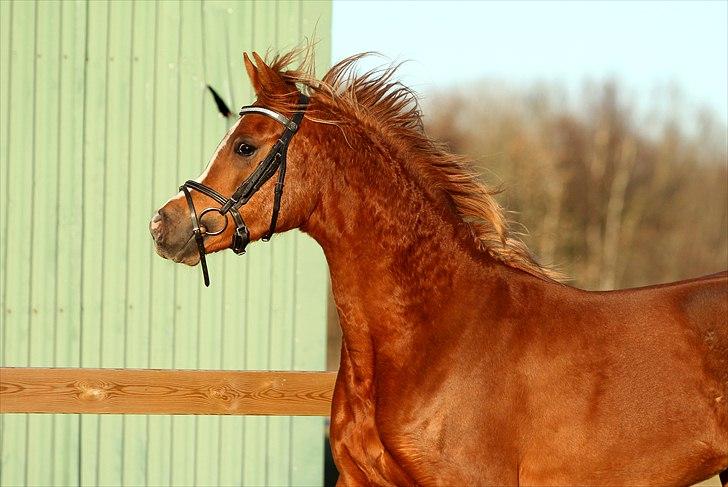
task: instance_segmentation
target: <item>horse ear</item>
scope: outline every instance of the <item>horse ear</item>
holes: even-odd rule
[[[260,69],[263,69],[267,67],[266,63],[260,56],[257,52],[253,51],[252,55],[255,61],[256,66]]]
[[[261,85],[266,87],[269,90],[274,89],[281,81],[277,74],[267,65],[265,61],[255,50],[252,54],[257,70],[259,80]]]
[[[258,69],[253,63],[248,56],[248,54],[244,52],[243,57],[244,64],[252,86],[256,95],[260,93],[262,88],[260,78],[260,74]],[[258,56],[254,53],[254,57]]]

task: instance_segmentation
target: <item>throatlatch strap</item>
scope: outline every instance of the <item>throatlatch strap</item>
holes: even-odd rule
[[[265,242],[269,241],[275,231],[279,212],[281,204],[281,200],[283,191],[286,168],[286,158],[285,154],[281,158],[278,170],[278,179],[274,191],[274,199],[271,222],[268,231],[261,239]]]
[[[274,191],[274,201],[270,226],[268,231],[262,238],[263,241],[269,241],[276,229],[277,220],[280,209],[283,191],[286,171],[287,153],[288,145],[300,126],[306,111],[297,111],[294,115],[291,121],[292,130],[286,130],[279,140],[283,147],[279,150],[280,157],[280,161],[278,165],[279,176]],[[307,96],[302,93],[299,96],[299,105],[305,107],[309,100]]]

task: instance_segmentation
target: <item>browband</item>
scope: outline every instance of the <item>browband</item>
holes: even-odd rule
[[[277,121],[290,130],[295,132],[298,128],[298,124],[282,115],[269,109],[263,107],[255,106],[246,106],[241,108],[239,114],[242,118],[242,116],[247,113],[257,113],[265,115]]]

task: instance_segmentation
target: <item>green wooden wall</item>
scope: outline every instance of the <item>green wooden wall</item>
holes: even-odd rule
[[[319,72],[328,65],[331,3],[308,1],[225,2],[175,1],[87,1],[41,2],[0,0],[0,244],[2,365],[9,366],[324,370],[327,272],[319,246],[298,232],[275,237],[270,244],[253,244],[245,257],[218,254],[210,257],[212,287],[204,289],[198,268],[185,268],[155,256],[146,225],[154,210],[171,196],[181,182],[200,173],[226,129],[203,86],[208,81],[236,107],[253,100],[240,58],[243,50],[291,47],[316,31]],[[42,415],[4,415],[0,421],[0,486],[36,485],[314,485],[322,483],[324,429],[322,418],[257,417]]]

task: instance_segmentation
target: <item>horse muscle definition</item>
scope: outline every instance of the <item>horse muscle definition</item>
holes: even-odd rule
[[[343,331],[341,362],[332,405],[331,442],[342,485],[688,485],[721,473],[724,486],[728,481],[728,278],[726,272],[678,283],[609,292],[588,292],[556,282],[552,272],[536,263],[524,245],[511,236],[502,210],[465,161],[425,136],[415,96],[394,80],[394,68],[356,75],[357,55],[334,66],[320,81],[305,67],[291,68],[297,53],[288,53],[267,64],[256,54],[244,61],[261,106],[290,118],[299,109],[299,91],[310,96],[303,121],[287,149],[288,168],[276,231],[300,228],[322,245],[330,270],[333,292]],[[246,113],[228,132],[198,181],[227,197],[250,175],[281,135],[282,123],[259,113]],[[187,204],[181,192],[165,204],[150,225],[159,255],[195,266],[199,261]],[[268,232],[276,179],[271,177],[239,210],[254,241]],[[204,236],[204,251],[212,252],[228,248],[234,223],[219,234]],[[190,198],[197,209],[217,204],[208,196],[197,191]],[[214,226],[209,213],[201,219],[200,227]]]

